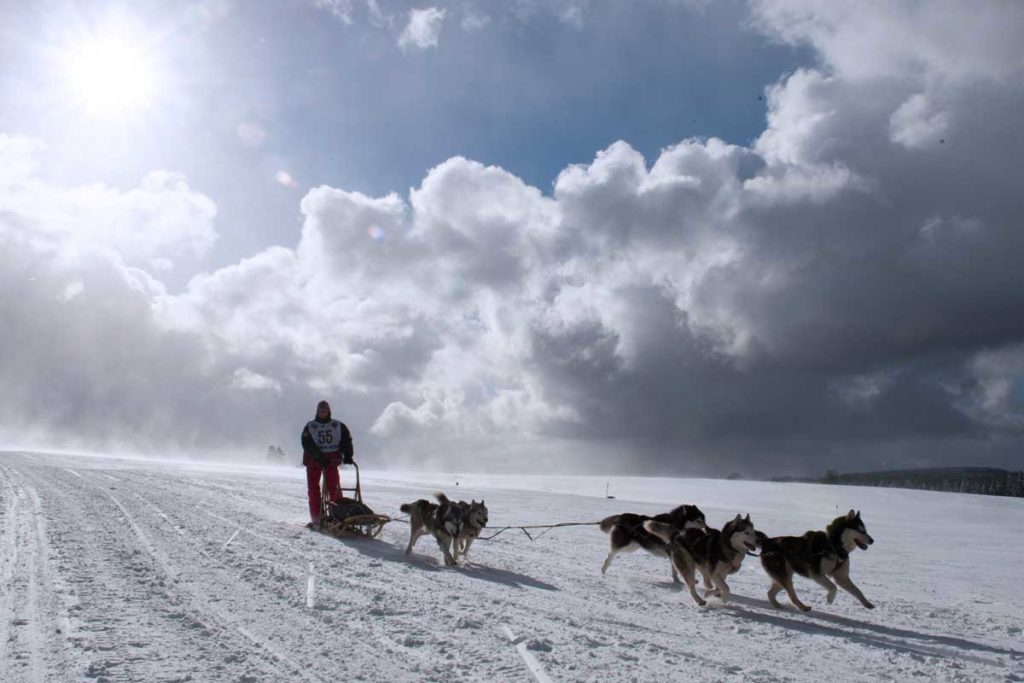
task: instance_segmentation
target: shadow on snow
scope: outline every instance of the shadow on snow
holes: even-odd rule
[[[557,587],[529,576],[509,570],[473,564],[444,567],[437,558],[413,552],[410,556],[406,556],[403,548],[396,547],[385,542],[357,537],[343,537],[336,539],[365,556],[385,561],[406,563],[426,571],[451,570],[467,577],[501,584],[516,588],[534,588],[551,591],[558,591]]]
[[[752,621],[810,634],[825,635],[842,638],[868,646],[901,652],[940,657],[953,657],[990,665],[1003,666],[1002,662],[970,653],[983,653],[1007,656],[1017,659],[1024,656],[1024,652],[1001,648],[952,636],[933,634],[877,624],[837,615],[814,611],[805,613],[787,612],[771,606],[767,601],[733,594],[730,603],[721,607],[736,615]],[[772,613],[746,610],[738,605],[763,609]]]

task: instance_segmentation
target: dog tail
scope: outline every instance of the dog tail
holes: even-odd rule
[[[603,519],[600,523],[600,529],[605,533],[609,533],[614,526],[620,519],[620,515],[613,515]]]
[[[435,492],[435,497],[439,502],[446,505],[452,503],[443,492]]]
[[[643,522],[643,526],[646,531],[657,537],[665,543],[671,543],[674,536],[678,533],[678,529],[670,524],[653,520],[647,520]]]

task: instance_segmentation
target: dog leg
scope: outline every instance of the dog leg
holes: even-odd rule
[[[702,575],[705,595],[716,593],[716,589],[710,572],[705,570],[706,569],[701,568]]]
[[[447,543],[441,535],[437,535],[436,538],[437,543],[443,554],[446,567],[456,565],[456,561],[452,555],[449,548],[451,539],[448,537]]]
[[[673,563],[670,561],[671,574],[673,583],[677,584],[681,583],[676,569]]]
[[[772,587],[768,590],[767,595],[769,601],[772,606],[780,609],[784,607],[777,600],[776,596],[783,589],[783,585],[773,579]]]
[[[731,590],[725,580],[724,576],[720,577],[713,577],[717,579],[716,584],[716,595],[721,599],[723,603],[727,602],[731,594]]]
[[[693,559],[686,550],[678,546],[670,546],[669,551],[669,557],[674,579],[679,574],[681,574],[689,590],[691,597],[698,606],[702,607],[706,605],[706,601],[699,596],[696,586],[696,579],[695,575],[696,569]]]
[[[792,575],[784,577],[783,585],[792,604],[798,608],[801,612],[808,612],[811,608],[800,601],[795,592],[792,581]]]
[[[845,590],[858,599],[865,608],[873,609],[874,605],[867,599],[856,585],[852,581],[849,577],[849,563],[845,561],[836,571],[833,576],[836,583]]]
[[[618,552],[615,548],[611,548],[602,566],[601,571],[602,575],[604,575],[608,569],[614,557]]]
[[[827,590],[826,600],[828,604],[832,604],[836,596],[837,589],[835,584],[826,577],[827,576],[813,573],[809,575],[811,579]]]
[[[459,558],[461,554],[460,551],[459,540],[457,536],[453,536],[450,545],[451,549],[451,553],[453,560],[453,564],[457,564]]]
[[[689,589],[690,594],[695,603],[699,606],[702,607],[706,606],[706,602],[698,593],[696,586],[696,582],[695,573],[693,567],[684,568],[683,577]]]
[[[706,601],[700,597],[696,588],[696,581],[694,573],[692,570],[688,571],[684,571],[683,576],[687,586],[688,586],[691,597],[698,606],[703,607],[706,605]]]
[[[471,536],[464,539],[464,544],[462,549],[461,554],[464,559],[468,559],[468,552],[473,541],[474,537]]]
[[[409,542],[405,551],[405,555],[410,555],[413,547],[415,543],[422,534],[421,530],[413,528],[410,533],[410,538]]]

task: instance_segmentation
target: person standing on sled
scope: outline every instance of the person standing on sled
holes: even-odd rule
[[[303,450],[303,464],[306,468],[309,509],[311,518],[310,528],[318,528],[320,523],[321,489],[320,483],[321,473],[325,475],[329,501],[334,502],[340,498],[338,464],[352,464],[354,451],[351,434],[345,423],[332,419],[330,406],[327,401],[320,401],[317,406],[315,418],[303,428],[301,439]]]

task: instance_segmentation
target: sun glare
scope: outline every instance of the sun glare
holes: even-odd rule
[[[157,74],[152,58],[143,44],[126,36],[96,35],[84,40],[69,48],[65,54],[65,68],[69,89],[77,104],[90,115],[109,117],[129,115],[144,110],[153,102],[157,88]]]

